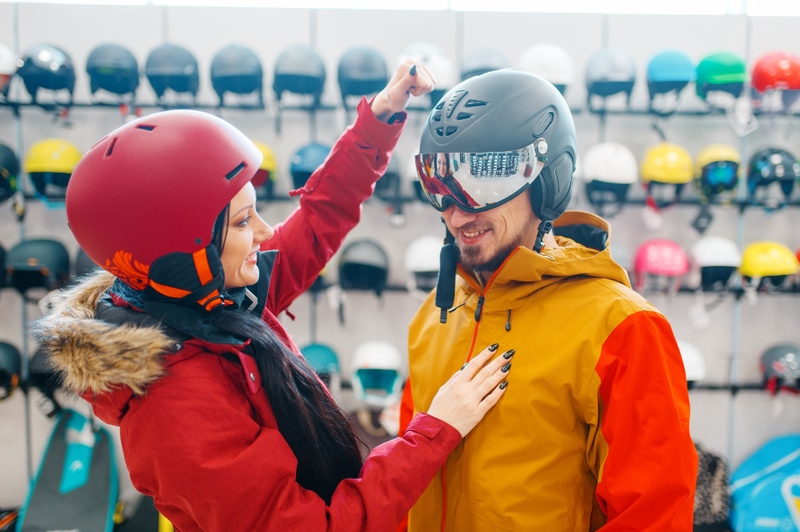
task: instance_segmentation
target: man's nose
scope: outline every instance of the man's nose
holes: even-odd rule
[[[478,213],[471,213],[463,210],[453,205],[451,209],[450,221],[453,226],[457,228],[465,225],[473,221],[478,217]]]

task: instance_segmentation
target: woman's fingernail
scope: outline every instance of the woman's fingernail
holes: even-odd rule
[[[411,76],[415,76],[416,74],[417,66],[415,63],[411,68],[409,72],[409,73]]]
[[[468,362],[464,364],[461,369],[463,372],[463,368],[464,370],[468,365],[469,363]]]
[[[490,352],[494,352],[498,349],[499,345],[500,344],[496,343],[488,347],[488,349]]]
[[[511,362],[510,362],[506,364],[501,368],[502,373],[503,372],[508,372],[511,366]]]
[[[515,350],[513,348],[502,355],[504,359],[509,359],[515,354]]]
[[[499,385],[499,389],[503,390],[504,389],[507,387],[508,383],[508,381],[504,381]]]

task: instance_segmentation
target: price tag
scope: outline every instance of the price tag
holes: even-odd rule
[[[642,218],[647,228],[652,231],[656,231],[660,229],[664,226],[664,222],[663,215],[657,209],[647,206],[641,210]]]
[[[741,98],[736,101],[732,108],[726,109],[726,114],[731,125],[735,132],[739,137],[743,137],[755,131],[759,126],[758,121],[753,113],[749,100],[746,98]]]
[[[691,323],[696,330],[701,330],[710,326],[710,317],[706,309],[702,291],[698,291],[697,294],[695,303],[689,308],[688,312]]]
[[[692,223],[692,227],[698,231],[702,235],[708,227],[713,220],[713,216],[710,207],[707,205],[702,205],[700,211],[697,216]]]

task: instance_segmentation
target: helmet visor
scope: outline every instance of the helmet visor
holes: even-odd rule
[[[419,154],[415,156],[417,170],[421,185],[428,200],[438,211],[443,211],[452,204],[467,212],[479,212],[493,208],[515,197],[531,185],[540,173],[545,163],[546,144],[540,138],[538,150],[532,144],[517,150],[502,152],[470,153],[441,153]]]

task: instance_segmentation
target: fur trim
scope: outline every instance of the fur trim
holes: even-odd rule
[[[123,325],[110,324],[95,318],[98,302],[113,284],[115,277],[108,272],[99,271],[68,290],[61,292],[51,298],[52,311],[35,323],[34,330],[42,348],[48,353],[54,369],[62,375],[64,387],[80,394],[90,390],[96,393],[109,391],[113,385],[125,385],[138,395],[143,394],[147,385],[153,382],[165,373],[161,359],[163,353],[174,351],[175,341],[158,328],[127,324]]]

